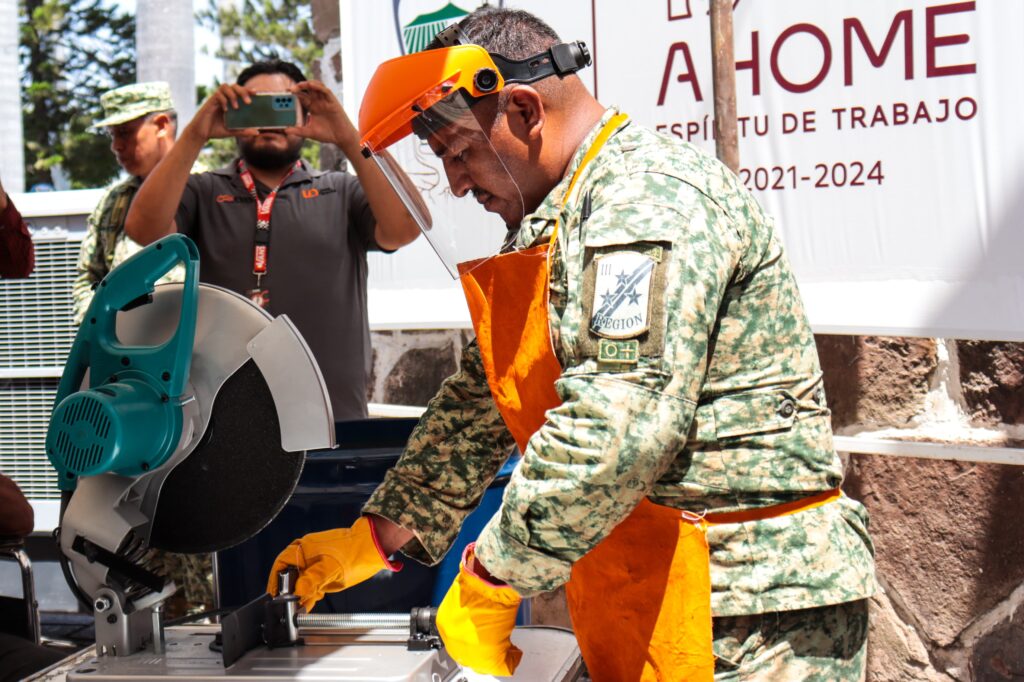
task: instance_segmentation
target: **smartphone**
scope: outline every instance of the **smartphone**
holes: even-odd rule
[[[280,129],[297,126],[301,123],[301,103],[293,93],[285,92],[251,94],[251,104],[246,104],[240,100],[238,109],[229,107],[225,113],[225,128],[232,129],[258,128],[263,129]]]

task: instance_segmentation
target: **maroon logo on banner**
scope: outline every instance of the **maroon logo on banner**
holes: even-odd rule
[[[668,20],[672,21],[691,18],[694,14],[693,8],[696,3],[691,0],[667,0],[668,10]],[[741,0],[734,0],[733,5],[734,10],[739,5]],[[708,14],[709,9],[698,5],[698,10],[704,9],[704,14]],[[707,5],[710,0],[706,0],[703,4]]]
[[[904,80],[911,80],[921,73],[915,69],[915,56],[920,59],[921,51],[914,48],[922,41],[924,45],[924,78],[933,78],[974,74],[978,70],[975,62],[951,63],[944,49],[970,43],[973,36],[947,23],[940,27],[937,20],[942,16],[976,12],[976,2],[968,1],[924,7],[924,36],[914,33],[914,15],[921,10],[906,9],[895,12],[886,31],[870,34],[858,17],[845,17],[841,22],[824,28],[803,21],[787,27],[777,36],[764,36],[756,29],[746,37],[736,34],[736,72],[749,72],[750,93],[754,96],[761,95],[763,82],[771,82],[791,93],[806,93],[819,87],[833,72],[841,73],[844,86],[853,86],[855,81],[854,65],[862,54],[873,69],[880,69],[891,59],[894,63],[902,60]],[[703,101],[704,95],[688,41],[680,41],[669,45],[662,76],[657,105],[664,106],[670,86],[681,84],[690,89],[695,101]],[[798,81],[784,70],[781,55],[786,44],[797,35],[818,42],[816,72],[808,80]],[[694,2],[669,0],[669,20],[690,18]]]

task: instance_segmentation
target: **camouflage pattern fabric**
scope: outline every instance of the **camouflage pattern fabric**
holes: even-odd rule
[[[172,619],[213,609],[214,603],[212,559],[210,554],[179,554],[152,549],[143,562],[146,568],[175,582],[178,589],[165,603],[164,619]]]
[[[530,440],[506,490],[501,508],[477,539],[477,555],[488,570],[526,596],[551,590],[568,581],[572,564],[608,535],[642,499],[692,512],[741,510],[783,503],[839,486],[843,469],[834,449],[815,343],[794,280],[770,220],[732,173],[699,149],[626,122],[582,174],[573,195],[561,206],[568,182],[601,125],[617,112],[610,109],[577,153],[562,182],[520,226],[517,247],[542,243],[560,221],[558,250],[553,258],[549,320],[553,346],[564,371],[555,386],[563,404],[547,412],[547,422]],[[873,550],[862,505],[846,498],[790,516],[709,528],[713,615],[732,616],[812,608],[867,598],[874,592]],[[465,516],[475,507],[512,443],[490,396],[475,343],[465,350],[460,372],[446,381],[427,409],[400,460],[364,508],[412,530],[416,536],[402,551],[421,561],[438,562],[453,541]],[[603,304],[598,263],[649,257],[645,328],[631,338],[610,338],[594,331]],[[632,293],[623,306],[645,301]]]
[[[76,325],[81,323],[92,300],[95,287],[116,266],[143,248],[124,233],[124,224],[129,207],[141,183],[140,178],[132,177],[111,186],[105,193],[87,221],[87,232],[80,247],[76,278],[72,286],[73,321]],[[184,278],[184,268],[178,265],[156,283],[181,282]]]
[[[859,682],[865,679],[866,671],[868,623],[868,600],[859,600],[842,604],[811,609],[715,619],[713,645],[716,658],[715,681],[720,682],[774,682],[786,680],[799,680],[805,682]]]
[[[162,81],[152,81],[127,85],[105,92],[100,99],[100,103],[104,110],[104,117],[90,126],[90,130],[95,131],[104,127],[120,125],[152,113],[174,110],[169,83]]]

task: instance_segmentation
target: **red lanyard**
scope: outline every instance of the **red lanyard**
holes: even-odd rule
[[[238,171],[243,184],[255,202],[257,211],[256,230],[254,243],[253,266],[253,273],[256,277],[256,285],[259,289],[261,278],[267,274],[269,258],[270,223],[273,206],[279,189],[293,172],[301,168],[301,162],[297,161],[288,173],[272,191],[260,202],[257,192],[254,179],[245,162],[240,159],[238,163]]]

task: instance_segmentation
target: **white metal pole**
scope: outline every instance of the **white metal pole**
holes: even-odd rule
[[[22,110],[20,95],[20,70],[18,58],[18,0],[0,0],[0,179],[5,190],[11,193],[24,191],[24,168]]]
[[[141,82],[162,80],[170,83],[173,99],[179,118],[179,131],[189,122],[196,109],[195,94],[195,62],[194,15],[192,0],[138,0],[136,17],[137,61],[137,80]]]

